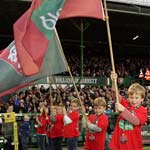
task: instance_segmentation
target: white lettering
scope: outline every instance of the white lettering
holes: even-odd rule
[[[60,15],[60,11],[63,9],[59,8],[56,12],[57,20],[59,16]]]
[[[16,63],[17,61],[17,54],[15,45],[13,45],[10,50],[9,57],[8,55],[8,60],[9,60]]]
[[[86,84],[97,84],[97,79],[95,78],[96,79],[92,78],[94,79],[90,78],[82,78],[80,81],[80,78],[74,78],[75,83]],[[61,77],[59,78],[58,76],[56,79],[56,83],[72,83],[72,82],[71,78],[63,77],[65,78]]]
[[[48,30],[53,30],[56,24],[56,22],[59,16],[61,9],[61,8],[57,10],[55,15],[49,12],[49,13],[46,14],[50,17],[48,18],[47,20],[45,16],[41,16],[40,18],[42,21],[42,25]],[[47,23],[50,22],[50,24]]]
[[[90,84],[96,84],[97,83],[97,79],[89,79],[85,78],[81,80],[80,83],[85,84],[83,83],[87,84],[85,83]]]
[[[12,63],[13,62],[17,64],[17,68],[20,69],[21,67],[20,63],[18,63],[17,53],[15,45],[14,45],[10,48],[10,52],[8,56],[8,61],[9,59]]]
[[[142,131],[142,135],[145,136],[150,136],[150,132],[146,131]]]

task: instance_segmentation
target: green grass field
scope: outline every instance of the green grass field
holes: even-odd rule
[[[146,148],[145,146],[143,150],[150,150],[150,146],[146,146]]]

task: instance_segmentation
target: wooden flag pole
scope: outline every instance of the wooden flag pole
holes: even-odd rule
[[[57,90],[58,95],[60,99],[60,103],[61,103],[63,107],[64,105],[60,92],[60,90],[57,85],[55,78],[53,78],[55,86]]]
[[[53,106],[53,102],[52,91],[51,86],[50,77],[48,75],[47,79],[49,86],[49,95],[50,103],[50,107]]]
[[[80,102],[82,112],[84,117],[86,121],[87,124],[88,118],[87,120],[87,116],[85,112],[85,109],[82,103],[79,93],[75,84],[75,83],[74,79],[70,70],[70,68],[68,64],[66,59],[65,58],[61,44],[56,30],[54,27],[54,31],[56,35],[56,40],[58,40],[60,51],[61,49],[61,54],[64,62],[66,65],[68,71],[71,78],[71,80],[75,89],[75,91]]]
[[[109,18],[107,9],[107,5],[106,0],[104,0],[104,5],[105,13],[106,25],[108,38],[109,46],[110,54],[112,69],[113,73],[115,73],[116,74],[114,62],[113,50],[112,45],[111,35],[109,23]],[[112,81],[114,85],[116,98],[116,102],[120,103],[119,102],[118,87],[117,83],[117,79],[116,79]]]

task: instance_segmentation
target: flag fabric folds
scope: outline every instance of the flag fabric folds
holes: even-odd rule
[[[63,8],[60,14],[60,17],[58,18],[62,19],[76,17],[86,17],[100,19],[106,20],[103,18],[105,17],[102,3],[102,0],[67,0],[65,3]]]
[[[4,95],[9,94],[15,91],[20,88],[29,84],[32,82],[45,77],[49,75],[57,74],[63,72],[64,72],[67,70],[65,56],[64,58],[63,53],[61,49],[61,46],[58,39],[57,34],[55,31],[53,31],[52,36],[51,43],[49,43],[47,52],[46,53],[43,61],[42,66],[39,73],[36,74],[31,76],[25,76],[23,72],[19,61],[17,56],[17,52],[14,41],[5,49],[4,49],[0,55],[0,67],[1,71],[0,78],[0,97]]]
[[[29,76],[25,76],[21,67],[19,60],[17,56],[17,52],[14,40],[6,49],[4,49],[0,55],[0,68],[1,72],[0,77],[0,97],[13,92],[20,88],[25,86],[33,82],[34,81],[45,77],[63,72],[67,70],[66,64],[65,60],[66,61],[58,39],[57,34],[54,30],[52,36],[51,41],[52,42],[48,44],[48,48],[45,55],[40,71],[40,72],[34,75]]]
[[[0,78],[0,97],[4,95],[9,94],[24,86],[25,86],[34,81],[45,77],[51,75],[57,74],[63,72],[67,70],[66,61],[62,51],[60,43],[58,39],[57,34],[54,29],[57,21],[60,16],[60,18],[81,17],[90,17],[100,19],[104,19],[104,15],[103,8],[101,0],[67,0],[65,3],[65,0],[32,0],[31,7],[17,20],[14,25],[14,41],[5,49],[0,53],[0,67],[1,71]]]
[[[66,60],[64,56],[58,36],[55,27],[57,21],[61,10],[65,0],[33,0],[30,8],[18,19],[14,25],[14,36],[15,40],[5,49],[0,53],[0,68],[1,72],[0,77],[0,97],[13,92],[20,88],[29,84],[34,81],[45,77],[51,75],[57,74],[63,72],[67,70],[66,64]]]
[[[25,76],[29,76],[37,73],[40,72],[41,66],[48,48],[51,43],[52,43],[53,31],[57,21],[65,0],[33,0],[30,8],[15,22],[14,27],[14,34],[16,49],[19,61],[22,68],[22,70]]]

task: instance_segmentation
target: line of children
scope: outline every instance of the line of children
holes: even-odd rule
[[[124,99],[125,98],[120,97],[120,103],[116,103],[116,109],[119,113],[119,115],[113,135],[109,146],[114,150],[130,150],[131,148],[135,150],[142,150],[142,145],[141,126],[145,124],[147,117],[147,113],[145,108],[141,106],[141,103],[144,99],[145,95],[145,91],[144,87],[137,83],[131,85],[128,90],[128,100]],[[62,115],[62,109],[57,105],[57,113],[52,110],[54,114],[54,120],[51,126],[51,131],[50,129],[49,137],[52,143],[52,146],[49,146],[51,150],[62,150],[62,145],[61,145],[63,137],[67,139],[67,146],[68,150],[77,150],[78,138],[80,134],[79,130],[79,126],[80,115],[79,113],[80,103],[78,99],[72,99],[70,109],[68,112],[64,107]],[[100,150],[98,149],[104,150],[105,141],[106,137],[106,133],[108,125],[108,119],[104,112],[106,108],[106,101],[102,98],[96,98],[94,101],[94,108],[95,114],[91,114],[88,118],[87,127],[88,125],[88,130],[86,134],[85,149],[90,150]],[[42,145],[41,149],[42,150],[46,150],[43,147],[44,143],[42,144],[42,140],[40,137],[39,145]],[[112,76],[112,80],[116,80],[117,75]],[[44,129],[44,135],[47,133]],[[45,121],[45,122],[50,124],[50,119],[49,122]],[[41,126],[37,119],[39,126]]]
[[[61,104],[57,106],[52,106],[51,109],[51,113],[50,118],[51,124],[47,133],[49,144],[49,150],[62,150],[62,142],[63,138],[66,138],[67,142],[67,146],[68,150],[77,150],[77,146],[79,133],[79,126],[78,128],[79,123],[80,115],[78,110],[80,105],[79,100],[77,99],[75,99],[71,101],[71,106],[69,110],[67,111],[66,112],[66,108],[61,105]]]
[[[37,142],[40,150],[46,150],[46,137],[48,137],[48,150],[62,150],[62,142],[63,138],[66,138],[68,150],[77,150],[77,148],[78,138],[80,134],[79,131],[79,126],[78,128],[80,118],[79,109],[80,103],[78,99],[73,99],[71,102],[71,106],[69,110],[70,111],[66,111],[66,108],[61,105],[51,107],[51,113],[49,117],[48,118],[47,112],[45,107],[42,107],[40,115],[36,117],[36,121],[38,125],[37,130]],[[49,126],[48,130],[46,130],[47,125]]]

